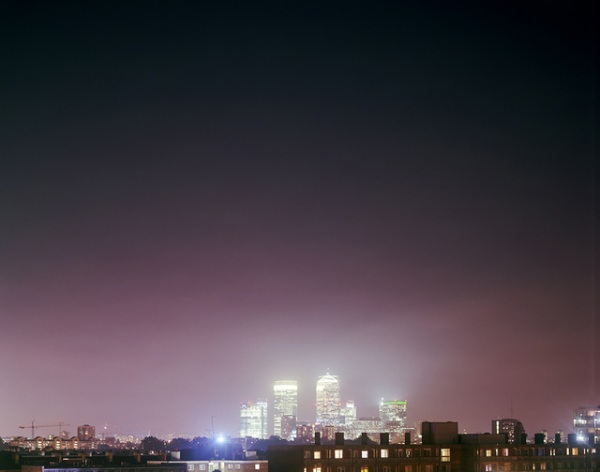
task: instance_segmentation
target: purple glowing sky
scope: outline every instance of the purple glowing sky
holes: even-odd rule
[[[299,419],[312,421],[315,381],[326,369],[339,376],[343,398],[356,400],[359,416],[374,415],[380,397],[408,399],[409,422],[453,420],[470,432],[489,431],[491,419],[512,414],[523,422],[527,432],[569,430],[571,410],[581,404],[600,404],[597,337],[594,174],[595,132],[591,2],[489,2],[485,6],[420,2],[387,5],[372,2],[279,4],[216,2],[219,6],[199,6],[194,2],[8,2],[2,6],[2,89],[0,200],[0,435],[22,434],[18,426],[32,422],[105,425],[118,434],[206,435],[213,417],[216,431],[237,435],[239,403],[270,395],[273,380],[291,378],[299,380]]]

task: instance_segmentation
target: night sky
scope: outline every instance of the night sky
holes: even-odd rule
[[[410,426],[424,421],[458,421],[460,431],[490,432],[492,418],[520,418],[528,432],[570,430],[574,407],[600,404],[597,289],[595,158],[596,151],[594,12],[593,1],[455,2],[177,2],[37,2],[1,1],[0,18],[0,435],[27,434],[18,425],[66,422],[73,435],[84,422],[111,433],[145,435],[207,435],[213,421],[216,433],[238,435],[240,402],[270,396],[274,379],[299,380],[299,420],[314,421],[315,382],[326,371],[339,376],[342,398],[356,401],[359,416],[376,415],[379,399],[407,399]]]

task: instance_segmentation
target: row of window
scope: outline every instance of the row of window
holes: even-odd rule
[[[98,468],[93,467],[73,468],[43,468],[44,472],[114,472],[181,472],[182,468],[162,467],[156,467],[152,466],[144,467],[132,466],[134,467],[120,467]]]
[[[438,450],[424,449],[417,449],[413,451],[412,449],[392,449],[396,454],[390,455],[390,449],[381,448],[383,449],[369,449],[355,450],[333,449],[333,458],[338,459],[342,459],[346,456],[348,458],[377,458],[375,457],[386,458],[392,457],[403,458],[418,457],[420,452],[422,457],[436,457],[432,454],[437,454]],[[306,450],[304,455],[305,459],[332,459],[332,449],[327,449],[323,451],[319,450]],[[442,462],[450,460],[450,448],[440,448],[439,452]]]
[[[509,463],[503,464],[486,464],[480,469],[487,472],[535,471],[558,470],[596,470],[594,464],[587,464],[583,462],[561,463],[554,463],[548,464],[544,462],[539,463],[527,463],[513,464]]]
[[[523,471],[531,471],[562,470],[569,471],[578,470],[595,470],[593,463],[589,469],[590,464],[578,463],[565,463],[551,464],[554,466],[549,468],[545,462],[534,464],[501,464],[486,464],[480,470],[483,472],[498,472]],[[441,472],[450,472],[450,466],[443,465],[437,469],[433,465],[428,464],[419,466],[408,465],[395,467],[385,466],[377,468],[377,472],[433,472],[437,470]],[[310,469],[304,468],[304,472],[374,472],[376,468],[366,465],[343,467],[338,467],[333,469],[330,467],[322,468],[321,465],[315,465]]]
[[[489,457],[502,456],[506,457],[523,456],[544,456],[567,455],[577,456],[578,455],[587,453],[586,449],[581,449],[577,447],[568,447],[563,449],[559,448],[547,448],[541,447],[539,448],[520,448],[516,449],[502,448],[493,448],[482,450],[481,456]],[[592,454],[596,451],[592,450]]]
[[[202,471],[207,470],[207,464],[203,463],[199,464],[188,464],[187,467],[188,472],[192,472],[196,470],[200,470]],[[226,469],[229,470],[240,470],[241,468],[241,464],[239,463],[227,463],[226,465]],[[254,465],[254,469],[256,470],[260,470],[260,464],[256,463]],[[198,466],[196,469],[196,465]]]
[[[377,469],[377,472],[434,472],[434,470],[439,470],[439,472],[450,472],[450,466],[443,465],[438,469],[434,469],[434,465],[429,465],[420,466],[406,465],[393,468],[390,466],[384,466],[376,469],[367,465],[363,465],[355,467],[351,466],[347,467],[338,467],[333,470],[329,467],[323,468],[319,465],[314,466],[310,471],[311,472],[373,472]],[[309,472],[305,467],[303,472]]]

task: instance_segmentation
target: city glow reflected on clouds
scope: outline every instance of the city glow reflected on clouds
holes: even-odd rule
[[[315,382],[328,369],[339,377],[342,400],[355,400],[359,416],[376,414],[381,397],[407,399],[409,423],[452,420],[468,431],[488,431],[491,419],[515,414],[529,431],[569,429],[575,406],[599,403],[597,328],[594,309],[594,201],[591,19],[587,5],[478,5],[299,5],[295,10],[243,3],[217,6],[159,2],[144,6],[96,4],[35,5],[9,1],[4,11],[2,53],[5,60],[0,208],[1,371],[0,410],[2,436],[16,435],[27,422],[111,425],[114,434],[205,435],[207,430],[229,435],[239,430],[239,402],[269,396],[275,379],[298,379],[298,419],[314,420]]]

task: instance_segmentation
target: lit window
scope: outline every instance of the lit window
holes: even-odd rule
[[[340,459],[343,458],[343,450],[341,449],[336,449],[334,452],[334,456],[336,459]]]
[[[194,465],[192,464],[188,464],[187,469],[189,471],[193,471],[194,469]]]
[[[321,451],[314,451],[313,456],[314,459],[320,459],[321,457]]]
[[[405,468],[405,472],[412,472],[412,465],[406,465]]]
[[[312,468],[313,472],[321,472],[321,467],[319,466],[314,467],[313,470]]]
[[[572,448],[571,454],[574,456],[578,455],[578,448]]]
[[[507,448],[503,448],[502,451],[502,455],[506,457],[509,456],[509,449]]]
[[[389,453],[388,449],[381,449],[381,458],[387,458],[389,457]]]
[[[485,452],[485,456],[487,457],[491,457],[492,455],[492,450],[488,449]]]
[[[255,464],[255,470],[259,470],[260,468],[260,464]]]
[[[488,472],[492,472],[493,469],[491,464],[486,464],[485,467],[485,471]]]
[[[370,457],[368,455],[368,450],[362,450],[361,453],[361,458],[366,458]]]
[[[449,462],[450,460],[450,449],[448,448],[442,448],[441,451],[441,461],[444,462]]]
[[[368,466],[361,466],[361,472],[369,472],[369,470]]]

